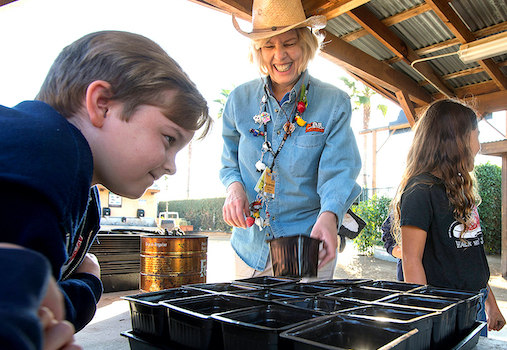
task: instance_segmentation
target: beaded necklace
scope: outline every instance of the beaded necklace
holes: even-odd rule
[[[261,156],[259,161],[255,165],[257,171],[262,173],[255,187],[257,194],[256,198],[250,205],[252,216],[247,218],[247,224],[250,228],[254,223],[258,225],[260,230],[269,225],[269,221],[268,200],[274,198],[275,182],[274,173],[272,173],[276,159],[284,145],[287,139],[294,131],[297,125],[302,127],[307,124],[301,117],[308,105],[307,96],[310,85],[310,80],[305,88],[304,84],[300,85],[299,98],[289,115],[285,114],[283,107],[282,110],[286,116],[287,120],[283,127],[285,133],[281,142],[276,152],[272,148],[271,144],[268,140],[267,123],[271,121],[271,117],[267,110],[267,89],[265,85],[265,92],[261,100],[259,113],[253,117],[254,121],[260,125],[258,129],[249,129],[253,136],[262,136],[264,139],[261,150]],[[264,155],[268,152],[272,154],[273,160],[269,168],[263,161]],[[266,217],[262,218],[259,213],[265,203],[266,207]],[[290,120],[295,110],[294,118]]]

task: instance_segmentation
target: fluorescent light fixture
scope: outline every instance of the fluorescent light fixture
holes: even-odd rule
[[[503,32],[498,34],[493,35],[465,44],[461,45],[458,52],[459,57],[465,64],[501,55],[502,54],[507,53],[507,32]]]

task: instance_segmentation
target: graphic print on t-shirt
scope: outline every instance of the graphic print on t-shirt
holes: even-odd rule
[[[469,229],[461,236],[463,229],[463,225],[457,221],[455,221],[450,225],[448,233],[450,238],[455,240],[456,248],[465,248],[475,246],[483,245],[484,243],[483,235],[480,223],[479,215],[476,207],[474,207],[472,214],[473,223]]]

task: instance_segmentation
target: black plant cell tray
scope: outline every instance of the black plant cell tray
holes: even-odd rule
[[[160,301],[210,294],[211,292],[202,290],[192,289],[185,289],[180,287],[154,292],[133,295],[122,297],[122,299],[129,301],[132,327],[134,332],[143,335],[165,338],[168,336],[167,327],[167,320],[165,307],[159,304]]]
[[[457,290],[438,288],[429,286],[425,286],[421,288],[411,292],[411,294],[417,294],[434,296],[459,301],[457,307],[457,317],[456,324],[457,332],[461,334],[467,334],[474,325],[476,318],[479,302],[481,297],[480,293],[469,292]]]
[[[245,290],[252,290],[259,289],[256,287],[237,284],[230,282],[223,283],[212,283],[192,284],[183,286],[184,288],[195,289],[205,290],[219,293],[222,292],[240,291]]]
[[[332,292],[345,290],[345,287],[339,287],[317,284],[319,283],[293,283],[291,284],[281,285],[272,289],[277,290],[292,291],[301,293],[309,295],[315,295],[326,294]]]
[[[266,304],[266,302],[258,299],[248,298],[227,294],[211,294],[191,298],[162,302],[160,303],[166,307],[168,320],[170,339],[178,344],[201,350],[210,349],[213,344],[220,348],[222,340],[221,326],[211,318],[211,314]]]
[[[364,303],[341,299],[335,298],[330,298],[319,296],[311,296],[311,297],[292,299],[288,299],[281,301],[282,303],[310,310],[313,310],[325,314],[329,314],[339,312],[344,312],[348,310],[365,306]]]
[[[257,277],[235,280],[234,282],[235,284],[251,286],[260,287],[271,287],[298,282],[300,280],[299,278],[285,277],[261,276]]]
[[[220,322],[222,326],[224,346],[224,350],[259,350],[257,349],[270,350],[285,349],[290,348],[290,343],[284,340],[279,338],[279,334],[283,331],[296,326],[316,317],[322,316],[322,313],[290,306],[277,304],[267,304],[262,306],[216,314],[211,317]]]
[[[373,281],[370,279],[333,279],[329,280],[324,280],[313,282],[314,283],[322,284],[323,285],[328,285],[336,287],[351,286],[357,286]]]
[[[430,349],[431,341],[431,336],[433,325],[433,320],[440,316],[440,312],[413,309],[409,309],[401,307],[382,305],[377,305],[371,304],[371,305],[343,311],[343,313],[352,318],[372,320],[382,325],[389,325],[409,330],[416,328],[420,331],[409,340],[409,349]]]
[[[369,350],[380,349],[378,348],[393,350],[417,350],[408,347],[410,338],[418,333],[418,329],[408,330],[394,326],[378,323],[368,320],[354,319],[337,313],[336,315],[326,316],[316,319],[294,328],[281,333],[279,337],[292,341],[294,350],[325,349],[334,350],[356,349]]]
[[[348,298],[352,300],[366,301],[369,302],[377,301],[384,298],[397,294],[397,292],[385,290],[374,289],[370,289],[358,287],[348,287],[340,290],[330,291],[322,295],[330,297]]]
[[[375,280],[377,281],[372,281],[361,284],[361,287],[368,287],[394,291],[401,292],[409,292],[417,289],[422,287],[422,285],[410,283],[402,282],[387,281],[379,280]]]
[[[412,294],[400,294],[389,298],[384,299],[378,304],[387,305],[394,305],[411,308],[433,311],[437,311],[441,314],[434,318],[432,333],[432,348],[440,348],[447,349],[452,339],[457,336],[456,328],[457,308],[457,304],[456,300],[452,300],[436,297]]]
[[[306,294],[298,292],[290,291],[286,290],[264,289],[259,290],[251,291],[239,291],[227,292],[230,294],[246,297],[254,298],[264,300],[266,301],[281,300],[306,297]]]

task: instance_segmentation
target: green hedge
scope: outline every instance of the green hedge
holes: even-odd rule
[[[391,198],[384,196],[378,197],[376,194],[370,200],[360,202],[356,205],[352,206],[352,211],[360,217],[366,222],[366,226],[361,232],[353,241],[355,246],[359,252],[368,255],[372,255],[373,253],[374,245],[382,245],[381,236],[382,235],[381,228],[382,223],[384,222],[388,215]]]
[[[475,171],[478,184],[478,188],[482,201],[478,208],[479,215],[481,220],[481,226],[484,237],[484,247],[486,252],[490,254],[499,254],[501,251],[501,204],[501,167],[488,163],[475,166]]]
[[[194,230],[199,230],[206,231],[210,230],[228,232],[232,231],[232,228],[223,221],[222,208],[225,201],[225,197],[221,197],[217,198],[196,199],[190,200],[176,200],[167,202],[167,211],[171,211],[178,212],[180,217],[189,221],[194,226]],[[158,202],[158,212],[166,211],[166,202]]]

